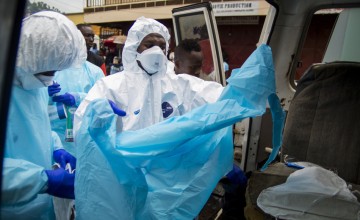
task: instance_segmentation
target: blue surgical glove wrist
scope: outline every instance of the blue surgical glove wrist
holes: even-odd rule
[[[48,87],[48,95],[51,97],[55,95],[55,94],[60,92],[61,90],[60,84],[59,84],[55,82],[51,85],[49,86]]]
[[[115,102],[111,101],[113,100],[108,100],[111,107],[113,111],[113,112],[119,116],[126,116],[126,112],[121,109],[120,108],[116,106]]]
[[[71,174],[69,173],[65,170],[61,168],[57,168],[59,169],[51,170],[45,170],[46,175],[47,173],[48,181],[47,188],[45,192],[49,194],[57,197],[71,199],[75,199],[74,190],[75,173]]]
[[[66,105],[67,106],[74,106],[76,103],[75,97],[72,94],[68,93],[64,93],[66,94],[54,96],[52,99],[53,102],[60,102]]]
[[[59,149],[54,151],[53,152],[53,157],[55,162],[59,163],[61,168],[65,169],[67,163],[70,163],[71,169],[75,169],[76,167],[76,158],[65,150],[63,149]]]

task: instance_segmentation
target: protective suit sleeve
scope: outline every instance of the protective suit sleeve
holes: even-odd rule
[[[81,92],[69,92],[69,94],[71,94],[75,99],[75,106],[79,106],[81,102],[85,97],[87,93]]]
[[[209,81],[205,81],[196,77],[185,74],[181,74],[176,76],[180,77],[179,78],[179,84],[183,90],[184,109],[184,113],[188,112],[195,108],[208,103],[213,103],[218,100],[224,88],[222,85],[216,82]]]
[[[88,76],[88,83],[91,87],[85,90],[84,92],[78,92],[70,91],[69,93],[75,97],[76,104],[74,104],[78,107],[80,104],[85,98],[90,88],[94,86],[97,81],[104,77],[104,72],[97,66],[90,64],[92,63],[86,62],[84,65],[84,72],[86,72]]]
[[[52,133],[53,145],[53,151],[60,149],[63,149],[64,148],[60,139],[57,133],[53,131],[50,133]]]
[[[82,118],[89,103],[95,99],[102,98],[106,98],[107,92],[104,88],[106,88],[102,79],[98,80],[90,90],[86,96],[80,104],[75,113],[74,115],[73,134],[75,138],[76,136],[76,134],[79,129],[81,125]]]
[[[28,202],[36,198],[38,193],[44,193],[46,189],[48,178],[44,171],[44,168],[37,165],[33,163],[20,159],[4,158],[3,176],[2,189],[2,205],[12,205],[20,203]]]

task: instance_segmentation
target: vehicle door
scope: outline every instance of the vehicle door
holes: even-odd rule
[[[21,22],[23,17],[25,5],[25,1],[18,1],[16,0],[12,1],[0,0],[0,40],[2,47],[0,51],[0,119],[2,123],[0,123],[0,151],[1,159],[0,166],[2,171],[3,165],[3,160],[5,147],[5,142],[7,122],[8,108],[9,104],[15,65],[17,52],[18,44],[20,33]],[[0,180],[3,179],[1,174]],[[2,181],[0,181],[1,185]],[[1,198],[1,191],[0,196]]]
[[[224,86],[226,86],[226,81],[224,71],[224,67],[222,53],[222,46],[219,38],[217,21],[215,17],[213,6],[214,3],[208,2],[204,2],[173,9],[173,22],[176,44],[177,44],[184,39],[198,39],[203,52],[205,65],[200,76],[205,80],[213,80],[220,83]],[[256,169],[257,147],[259,140],[259,133],[261,125],[261,117],[257,117],[253,119],[246,119],[234,125],[234,140],[235,162],[245,171],[250,171]],[[270,29],[265,29],[260,37],[260,43],[266,43],[269,35]],[[229,7],[230,3],[223,3],[228,5],[216,5],[217,11],[220,8]],[[266,19],[265,23],[270,24],[270,20],[274,18],[274,13]],[[237,12],[235,11],[230,14],[233,16],[241,16],[241,12]],[[267,138],[266,143],[271,143],[271,135]],[[230,29],[238,26],[231,26],[227,28]],[[241,67],[240,63],[233,66]],[[250,132],[250,124],[252,124],[252,129]],[[223,10],[221,14],[222,15],[226,14]],[[209,75],[215,75],[215,77],[209,77]],[[270,118],[268,112],[266,118]],[[262,156],[264,159],[267,155],[267,154]],[[239,45],[232,45],[235,48]],[[251,47],[256,48],[255,44]],[[221,19],[222,22],[227,19]],[[241,18],[245,17],[237,17]]]
[[[204,58],[203,65],[200,77],[206,80],[210,80],[215,81],[225,86],[226,84],[223,61],[217,27],[211,4],[210,2],[206,2],[173,9],[173,20],[176,45],[181,41],[185,39],[197,39],[202,49]]]

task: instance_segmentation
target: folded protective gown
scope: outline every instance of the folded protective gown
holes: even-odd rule
[[[293,220],[329,220],[333,219],[344,220],[360,220],[360,204],[357,200],[356,196],[352,194],[348,187],[346,182],[333,172],[317,166],[315,167],[307,167],[290,174],[285,183],[267,188],[261,192],[257,200],[257,205],[265,212],[277,218]]]
[[[217,102],[203,105],[181,116],[177,116],[140,130],[132,131],[126,131],[116,134],[116,117],[106,99],[97,99],[91,102],[85,112],[81,126],[76,135],[77,151],[77,167],[75,187],[77,219],[193,219],[200,211],[218,182],[223,176],[231,170],[233,161],[233,152],[232,125],[245,118],[259,116],[265,112],[267,99],[270,95],[275,93],[275,83],[271,49],[266,45],[262,45],[257,48],[240,69],[235,69],[228,80],[228,84]]]

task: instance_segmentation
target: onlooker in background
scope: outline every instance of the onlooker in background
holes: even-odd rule
[[[223,48],[222,47],[222,52],[223,60],[224,70],[226,78],[226,79],[230,77],[231,72],[228,70],[230,70],[229,67],[229,63],[228,65],[229,59],[228,54],[225,52]]]
[[[104,61],[105,59],[106,53],[106,49],[104,45],[103,44],[102,42],[100,45],[100,48],[98,52],[98,55],[103,58]]]
[[[93,43],[93,45],[90,49],[90,51],[97,55],[98,55],[98,53],[97,44],[95,43]]]
[[[5,147],[4,166],[2,177],[1,219],[51,220],[55,218],[53,204],[51,195],[64,198],[74,198],[74,185],[75,173],[71,174],[63,166],[52,171],[53,159],[60,164],[70,163],[75,168],[76,159],[63,149],[56,133],[52,132],[48,115],[48,92],[46,87],[52,84],[55,71],[64,69],[82,64],[86,59],[85,41],[73,23],[63,15],[55,12],[45,11],[31,15],[23,20],[12,91],[9,110]]]
[[[185,39],[178,44],[175,49],[174,55],[174,59],[175,67],[174,69],[176,74],[179,74],[184,73],[198,77],[200,76],[201,69],[203,60],[203,55],[201,49],[201,47],[196,39]]]
[[[121,58],[120,58],[116,56],[113,59],[113,64],[111,66],[110,71],[110,75],[114,74],[118,72],[121,72],[123,70],[122,61],[121,63]]]
[[[116,50],[116,47],[109,47],[108,51],[106,55],[105,63],[106,67],[106,71],[107,75],[110,75],[110,69],[113,62],[114,57],[118,54]]]
[[[203,55],[202,69],[201,74],[201,78],[202,78],[206,80],[215,80],[214,63],[212,55],[212,52],[210,40],[208,35],[208,31],[206,25],[204,25],[200,28],[199,33],[200,37],[199,42]]]
[[[94,42],[94,33],[90,25],[86,24],[78,24],[77,27],[81,32],[85,39],[86,43],[87,51],[88,49],[87,56],[87,61],[88,61],[100,67],[105,75],[107,75],[106,70],[106,68],[104,60],[102,57],[90,51],[90,50],[93,46]]]

